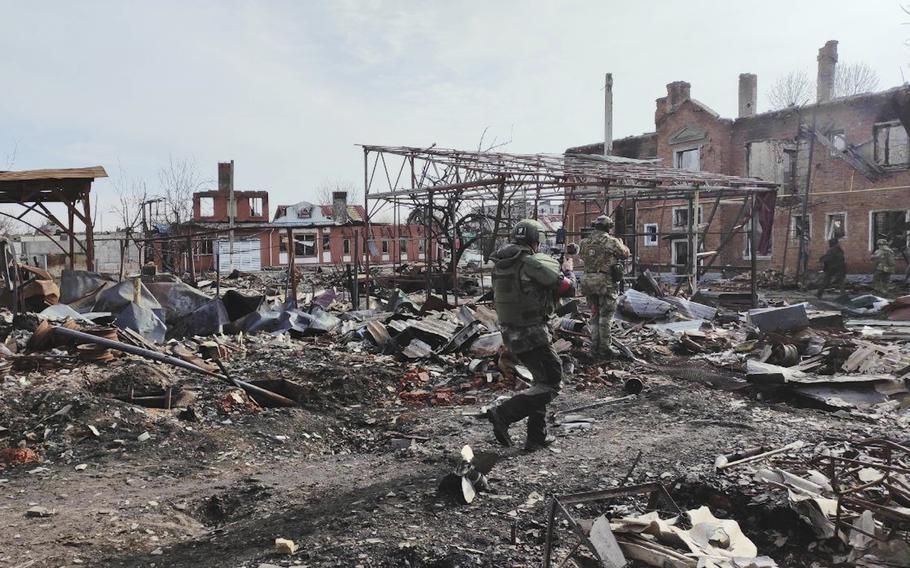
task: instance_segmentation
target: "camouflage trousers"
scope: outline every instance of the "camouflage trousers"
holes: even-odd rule
[[[876,290],[881,293],[887,293],[891,278],[891,271],[887,272],[882,270],[876,269],[873,274],[873,285]]]
[[[592,355],[603,355],[611,352],[611,325],[617,304],[616,294],[608,293],[606,294],[590,294],[586,296],[592,315],[590,322],[591,338],[591,349]]]
[[[528,444],[542,444],[547,436],[546,420],[546,407],[559,393],[562,377],[562,362],[550,343],[533,350],[514,353],[523,365],[531,372],[534,382],[529,388],[519,392],[498,406],[497,411],[501,418],[510,425],[527,417],[527,436],[526,440]],[[510,346],[508,340],[505,345]]]

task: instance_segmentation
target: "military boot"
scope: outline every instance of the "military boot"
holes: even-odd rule
[[[556,440],[555,436],[550,435],[546,435],[543,439],[539,440],[534,440],[528,439],[525,444],[524,449],[527,452],[533,452],[542,449],[546,448],[553,444]]]
[[[508,432],[509,424],[500,416],[495,408],[490,408],[487,413],[487,418],[492,425],[494,436],[501,445],[505,447],[512,447],[512,442]]]

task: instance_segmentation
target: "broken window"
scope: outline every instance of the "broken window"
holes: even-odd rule
[[[673,227],[677,229],[681,228],[683,229],[688,228],[689,222],[689,211],[688,207],[678,207],[673,209]],[[697,223],[702,224],[702,206],[698,206]]]
[[[212,255],[214,251],[214,240],[204,238],[199,241],[198,254],[203,255]]]
[[[898,121],[889,123],[877,124],[874,128],[874,156],[876,164],[883,166],[907,166],[910,155],[910,141],[906,130]]]
[[[331,238],[329,232],[323,232],[322,237],[322,250],[325,254],[325,252],[330,252]]]
[[[343,254],[346,255],[350,255],[351,253],[351,243],[350,239],[344,239],[343,242]]]
[[[257,217],[262,216],[263,212],[263,198],[259,197],[251,197],[249,199],[250,213],[251,217]]]
[[[308,206],[302,206],[297,209],[297,219],[310,219],[312,215],[312,207]]]
[[[214,217],[214,197],[200,197],[199,201],[200,207],[200,217]]]
[[[381,248],[382,254],[388,254],[389,252],[389,241],[387,240],[382,240],[381,243]]]
[[[844,131],[840,130],[836,130],[829,133],[830,138],[832,143],[831,155],[836,155],[846,150],[847,145]]]
[[[407,239],[399,239],[399,259],[407,259],[408,255],[407,246]]]
[[[838,213],[830,213],[826,215],[825,233],[826,239],[830,239],[834,238],[841,239],[846,238],[847,234],[846,229],[846,220],[847,216],[846,212],[842,212]]]
[[[644,246],[658,246],[658,223],[645,223],[644,226]]]
[[[783,149],[783,171],[784,175],[781,181],[784,190],[788,193],[796,193],[797,189],[797,153],[796,149]]]
[[[700,171],[700,148],[693,148],[695,149],[681,150],[676,152],[675,157],[676,157],[675,164],[677,168],[692,171]]]
[[[907,231],[910,230],[910,222],[908,222],[908,211],[904,210],[892,210],[888,211],[880,211],[872,212],[872,229],[870,235],[870,249],[874,251],[877,247],[876,242],[879,239],[886,239],[894,246],[905,247],[907,240]]]
[[[743,259],[751,260],[751,219],[745,222],[742,230],[744,234],[744,246]],[[757,259],[771,259],[773,248],[773,239],[769,244],[768,255],[757,254]],[[761,240],[761,227],[760,223],[756,230],[756,236],[759,241]]]
[[[426,244],[424,239],[419,239],[418,242],[418,254],[422,256],[425,252],[425,244]]]
[[[316,245],[315,234],[302,234],[300,235],[294,235],[295,247],[295,257],[316,257]]]
[[[802,238],[804,234],[806,239],[811,239],[811,216],[793,215],[791,216],[790,233],[790,238],[798,240]]]

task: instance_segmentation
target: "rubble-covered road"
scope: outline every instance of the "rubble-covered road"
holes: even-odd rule
[[[704,384],[692,364],[672,378],[673,360],[664,365],[625,366],[646,381],[646,390],[638,397],[576,412],[593,420],[590,428],[556,429],[559,438],[554,450],[530,454],[495,447],[487,423],[465,415],[477,406],[405,407],[380,392],[372,405],[336,403],[312,409],[235,410],[211,420],[192,421],[165,411],[142,409],[139,422],[125,415],[133,405],[115,402],[104,408],[75,403],[96,414],[47,420],[53,426],[96,424],[99,435],[88,434],[63,450],[71,454],[47,456],[46,471],[33,464],[3,469],[0,534],[2,566],[258,566],[262,564],[324,566],[528,566],[539,564],[545,530],[544,495],[611,487],[622,482],[640,451],[641,459],[627,481],[661,480],[682,505],[709,504],[716,516],[736,518],[761,551],[785,566],[804,566],[814,552],[795,539],[801,526],[761,526],[742,495],[754,482],[737,471],[719,477],[713,470],[714,457],[737,448],[781,445],[799,439],[812,443],[827,439],[875,436],[894,432],[894,420],[870,422],[848,415],[762,402],[748,392],[731,392]],[[480,494],[471,505],[463,505],[437,493],[439,479],[451,470],[455,454],[467,443],[477,451],[495,451],[503,457],[489,475],[493,492]],[[570,377],[554,410],[583,406],[604,397],[624,395],[618,383],[578,391]],[[247,364],[275,371],[292,360],[260,361],[269,351],[248,354]],[[45,395],[74,380],[65,374],[34,381]],[[293,539],[301,548],[292,556],[274,551],[275,538]],[[48,516],[28,516],[32,507],[43,508]],[[139,430],[153,432],[150,440],[139,442]]]

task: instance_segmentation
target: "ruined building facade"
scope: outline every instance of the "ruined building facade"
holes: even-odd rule
[[[832,41],[819,50],[818,91],[815,104],[756,114],[757,76],[743,73],[739,80],[739,117],[725,119],[692,97],[689,83],[677,82],[667,84],[667,95],[656,100],[655,131],[613,141],[613,155],[632,158],[657,159],[674,167],[773,180],[780,184],[775,211],[770,254],[758,257],[759,269],[786,267],[787,274],[795,273],[801,233],[808,232],[808,270],[815,270],[831,236],[838,236],[845,251],[849,273],[871,273],[871,257],[877,238],[887,238],[897,249],[906,247],[910,220],[910,148],[906,126],[910,87],[831,99],[838,44]],[[618,233],[635,234],[627,239],[641,266],[683,273],[687,251],[688,205],[683,202],[643,201],[624,211],[618,199],[611,199],[609,210],[617,216]],[[749,262],[748,230],[731,238],[734,227],[741,226],[748,215],[740,216],[742,200],[731,198],[720,201],[700,248],[702,267],[712,260],[711,251],[719,251],[712,267],[747,267]],[[568,199],[567,228],[570,234],[580,232],[600,212]],[[716,207],[713,199],[700,202],[698,223],[706,224]],[[566,153],[602,154],[603,143],[567,149]],[[804,218],[802,197],[809,195]]]

